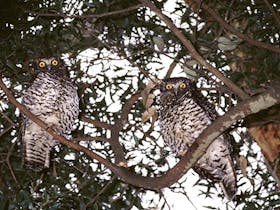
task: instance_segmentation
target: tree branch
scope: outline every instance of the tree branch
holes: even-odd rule
[[[137,5],[136,5],[123,9],[110,12],[103,13],[99,14],[85,15],[73,15],[59,14],[41,13],[35,13],[31,11],[26,11],[32,15],[36,16],[45,17],[54,17],[71,18],[82,19],[97,18],[101,18],[115,15],[131,11],[136,10],[142,6],[143,5],[139,4]]]
[[[266,5],[272,14],[277,24],[279,29],[280,29],[280,17],[279,16],[275,11],[272,6],[269,2],[268,0],[263,0]]]
[[[206,129],[202,133],[194,143],[189,150],[176,165],[163,176],[153,178],[149,177],[144,177],[128,170],[129,169],[117,166],[84,147],[78,144],[73,143],[57,133],[41,120],[34,115],[23,105],[19,103],[5,85],[0,76],[0,86],[5,93],[10,102],[16,106],[19,110],[33,121],[39,126],[45,130],[61,143],[85,154],[91,158],[95,159],[107,167],[120,178],[126,182],[133,185],[150,189],[157,189],[169,186],[173,184],[187,172],[192,166],[204,153],[209,145],[220,135],[235,122],[247,116],[258,112],[280,103],[280,84],[274,84],[270,89],[259,95],[243,101],[229,111],[223,116],[219,118],[215,121]]]
[[[91,124],[96,127],[102,128],[106,129],[111,130],[113,126],[112,125],[105,122],[100,122],[102,121],[92,119],[85,116],[81,116],[80,119],[84,122]]]
[[[4,113],[2,112],[0,113],[3,117],[4,118],[9,122],[9,126],[7,128],[3,129],[1,133],[0,134],[0,138],[3,136],[15,126],[18,126]]]
[[[138,100],[141,95],[141,91],[139,91],[132,95],[124,105],[121,112],[120,117],[118,120],[116,120],[115,124],[112,126],[111,133],[110,143],[112,147],[112,149],[115,155],[115,161],[117,165],[122,166],[127,166],[127,163],[125,159],[124,152],[122,146],[119,141],[120,132],[125,124],[127,123],[128,119],[128,115],[134,103]]]
[[[115,53],[117,53],[120,57],[124,57],[126,60],[130,62],[133,67],[137,67],[142,74],[150,80],[154,82],[156,85],[156,82],[149,74],[146,70],[142,68],[139,64],[135,63],[134,62],[132,58],[125,53],[125,51],[117,49],[112,48],[113,45],[109,43],[109,44],[104,42],[96,35],[92,33],[91,36],[92,36],[97,40],[103,45],[107,48],[111,50]]]
[[[110,144],[109,139],[106,139],[108,138],[98,136],[94,137],[88,136],[84,136],[86,137],[80,137],[74,138],[71,140],[75,142],[86,141],[94,141],[109,142]]]
[[[232,33],[239,37],[241,39],[245,41],[254,46],[269,50],[273,52],[280,53],[280,48],[278,47],[273,46],[273,45],[261,42],[258,41],[253,39],[248,36],[241,33],[237,30],[224,21],[216,12],[207,5],[200,0],[195,0],[197,4],[201,5],[201,8],[206,11],[219,23],[227,30]]]
[[[195,48],[192,44],[184,35],[174,24],[168,17],[161,12],[161,10],[156,7],[151,1],[147,0],[138,0],[145,6],[149,8],[165,23],[176,36],[180,39],[183,44],[188,50],[193,58],[197,60],[202,66],[204,66],[212,73],[221,80],[237,95],[243,100],[249,97],[249,96],[229,79],[226,77],[209,63],[197,52]]]

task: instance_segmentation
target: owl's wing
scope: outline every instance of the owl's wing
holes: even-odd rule
[[[58,100],[57,104],[60,115],[60,126],[62,134],[66,134],[73,130],[73,127],[76,119],[78,119],[79,113],[79,98],[77,88],[73,83],[67,82],[68,83],[64,84],[65,88],[63,89],[63,93],[61,93],[61,100]]]
[[[227,198],[231,201],[237,191],[236,178],[233,161],[231,143],[233,139],[232,135],[227,131],[218,139],[214,141],[207,151],[210,153],[204,156],[211,157],[211,154],[217,153],[218,158],[214,158],[212,161],[210,158],[205,162],[209,161],[209,163],[202,168],[198,167],[194,167],[194,170],[202,176],[218,182]],[[212,122],[217,119],[219,115],[216,110],[214,104],[210,103],[207,99],[200,91],[193,87],[192,92],[192,97],[195,101],[204,111],[209,117]],[[212,151],[210,150],[213,146]]]
[[[194,83],[192,86],[191,93],[193,97],[192,97],[195,102],[203,109],[205,113],[207,113],[211,121],[213,121],[218,118],[219,115],[218,114],[215,108],[215,105],[209,102],[207,98],[196,88],[196,84]]]
[[[225,196],[226,196],[228,200],[232,200],[236,193],[237,189],[236,180],[236,176],[233,161],[230,154],[229,149],[229,143],[224,138],[224,136],[221,136],[213,142],[209,147],[206,152],[197,163],[193,168],[198,174],[205,178],[207,178],[219,184],[221,187]]]

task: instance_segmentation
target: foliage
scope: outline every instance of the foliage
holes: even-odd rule
[[[16,98],[20,101],[23,91],[30,85],[31,77],[29,62],[33,59],[56,54],[62,57],[71,69],[71,76],[79,87],[81,116],[72,135],[73,139],[111,161],[115,160],[114,148],[110,143],[111,131],[101,126],[96,126],[82,120],[82,116],[113,125],[120,117],[122,109],[132,95],[146,86],[153,78],[161,79],[172,72],[172,76],[185,75],[185,72],[193,71],[200,77],[199,84],[204,90],[205,95],[222,111],[228,110],[238,99],[229,89],[221,87],[222,82],[211,74],[192,57],[173,32],[152,12],[144,6],[131,9],[141,3],[135,0],[93,1],[69,0],[46,0],[38,1],[32,0],[20,1],[14,0],[5,3],[1,2],[1,33],[0,70],[5,82]],[[160,190],[152,192],[158,196],[143,199],[151,191],[125,183],[100,163],[87,157],[85,154],[63,146],[57,147],[53,154],[53,167],[41,173],[36,173],[23,167],[21,163],[20,142],[17,138],[20,131],[20,119],[18,110],[8,102],[4,93],[0,90],[0,209],[130,209],[134,207],[140,209],[156,207],[163,208],[169,206],[164,201],[164,193]],[[254,94],[257,90],[273,80],[279,80],[280,63],[278,53],[255,46],[227,31],[208,13],[202,9],[193,1],[164,1],[153,1],[156,6],[165,12],[192,43],[201,55],[221,72],[249,94]],[[131,170],[143,175],[152,177],[164,174],[177,160],[163,144],[157,124],[151,121],[142,123],[141,118],[145,108],[141,100],[137,100],[128,114],[128,121],[118,134]],[[247,179],[239,175],[238,186],[242,189],[235,201],[224,204],[227,208],[254,209],[273,209],[280,206],[279,195],[276,190],[276,183],[265,166],[261,153],[240,125],[236,125],[234,151],[236,158],[240,154],[244,155],[248,161]],[[270,44],[274,47],[279,46],[279,20],[272,16],[270,8],[262,1],[202,1],[213,9],[231,25],[255,41]],[[201,198],[222,196],[215,190],[214,185],[199,179],[196,184],[201,193]],[[169,188],[174,191],[178,190],[188,198],[192,191],[188,192],[181,181]],[[276,1],[270,3],[274,11],[280,11],[280,3]],[[163,43],[163,47],[156,43],[155,36]],[[174,70],[171,64],[174,60],[177,66]],[[84,137],[91,138],[86,142]],[[122,12],[111,15],[115,11]]]

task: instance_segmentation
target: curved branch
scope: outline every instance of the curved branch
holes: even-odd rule
[[[133,105],[138,99],[141,95],[141,91],[138,91],[129,98],[122,108],[122,111],[120,115],[120,118],[117,120],[116,121],[114,125],[112,125],[110,142],[113,151],[115,155],[115,163],[120,166],[127,166],[126,160],[125,159],[124,152],[122,146],[119,141],[119,138],[120,132],[125,124],[127,123],[128,119],[128,115]]]
[[[140,91],[138,91],[132,95],[127,101],[124,106],[123,105],[122,111],[120,115],[120,118],[116,121],[116,125],[117,124],[125,125],[123,124],[127,123],[128,119],[128,115],[131,109],[134,104],[139,98],[140,97],[141,97],[142,92]]]
[[[141,176],[125,168],[117,166],[93,152],[78,144],[73,143],[57,133],[41,120],[34,115],[23,105],[19,103],[5,85],[0,76],[0,86],[5,93],[10,102],[16,106],[24,114],[37,124],[39,126],[44,129],[61,143],[74,149],[83,152],[92,159],[95,159],[106,166],[115,174],[126,182],[130,184],[149,189],[157,189],[169,186],[173,184],[187,172],[198,159],[202,156],[209,145],[230,126],[237,121],[247,116],[258,112],[280,103],[280,85],[278,84],[273,85],[269,90],[259,95],[246,100],[240,103],[214,122],[206,129],[205,129],[189,150],[175,166],[164,175],[154,178]]]
[[[248,36],[241,33],[237,30],[224,21],[214,10],[209,7],[204,3],[200,0],[195,0],[197,4],[201,5],[201,8],[206,11],[219,23],[227,30],[236,35],[243,40],[254,46],[262,48],[269,50],[273,52],[280,53],[280,48],[278,47],[273,46],[273,45],[261,42],[260,42],[249,37]]]
[[[221,80],[237,95],[243,100],[249,97],[245,92],[236,85],[229,79],[226,77],[214,67],[209,63],[200,55],[192,44],[185,36],[174,24],[168,17],[161,12],[161,10],[156,7],[151,1],[147,0],[137,0],[140,1],[145,6],[149,8],[165,23],[176,36],[180,39],[183,44],[188,50],[193,58],[197,60],[202,66],[204,66],[212,73]]]

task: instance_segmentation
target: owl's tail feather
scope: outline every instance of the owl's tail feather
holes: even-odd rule
[[[49,168],[50,162],[50,152],[53,146],[56,145],[56,141],[45,131],[35,124],[33,123],[29,123],[24,127],[21,138],[22,140],[23,162],[25,166],[34,170],[35,171],[40,171],[44,169],[45,168]]]
[[[36,154],[36,151],[35,154],[33,150],[33,152],[28,151],[24,158],[24,162],[25,166],[33,170],[38,172],[43,170],[44,168],[48,168],[50,163],[50,159],[49,154],[51,152],[48,152],[44,154]],[[30,154],[33,153],[34,155]]]
[[[39,172],[43,170],[44,168],[44,164],[42,164],[42,162],[31,161],[27,161],[25,158],[25,166],[37,172]]]

